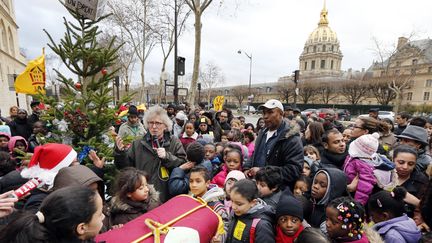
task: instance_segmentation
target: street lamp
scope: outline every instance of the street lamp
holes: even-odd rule
[[[249,79],[249,93],[248,100],[249,104],[248,105],[247,113],[249,116],[250,110],[250,104],[252,100],[251,87],[251,77],[252,61],[252,52],[249,56],[246,52],[243,51],[244,54],[249,58],[250,62]],[[242,52],[242,50],[238,50],[238,54],[241,54]]]

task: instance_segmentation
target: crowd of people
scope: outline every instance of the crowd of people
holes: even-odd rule
[[[224,220],[224,234],[215,233],[211,242],[394,242],[432,242],[430,230],[432,223],[431,145],[432,119],[423,117],[413,117],[407,112],[396,113],[395,124],[389,119],[379,119],[377,109],[371,109],[368,117],[359,117],[350,122],[339,123],[335,112],[329,108],[323,119],[314,114],[303,116],[298,109],[283,105],[279,100],[270,99],[258,108],[262,113],[256,124],[248,123],[243,115],[236,117],[230,109],[225,108],[221,111],[207,110],[202,103],[193,111],[187,106],[170,104],[166,109],[156,105],[141,113],[133,104],[128,107],[127,120],[115,128],[113,146],[114,164],[119,171],[110,191],[105,191],[104,170],[104,159],[99,157],[95,151],[90,151],[88,156],[93,162],[92,166],[80,165],[72,148],[67,145],[45,142],[56,138],[45,121],[40,120],[41,103],[32,102],[32,115],[17,107],[11,107],[9,117],[0,117],[0,239],[5,242],[92,242],[95,236],[106,231],[116,229],[182,193],[201,198]],[[20,198],[16,198],[16,189],[40,172],[49,174],[43,185]],[[22,159],[17,151],[34,153],[30,160]]]

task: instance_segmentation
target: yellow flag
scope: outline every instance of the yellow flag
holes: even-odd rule
[[[14,86],[17,93],[34,94],[38,94],[40,93],[45,94],[45,82],[46,78],[45,73],[45,54],[33,60],[28,63],[26,69],[16,78]]]
[[[225,100],[224,97],[225,96],[218,96],[216,97],[215,97],[213,101],[214,109],[217,111],[221,111]]]

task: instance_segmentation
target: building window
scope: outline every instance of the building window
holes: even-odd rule
[[[331,47],[331,51],[334,52],[334,46],[332,45]]]
[[[317,47],[315,46],[313,46],[313,52],[316,53],[316,51]]]
[[[333,70],[334,65],[334,61],[332,59],[331,61],[331,69]]]
[[[428,67],[428,73],[432,73],[432,67]]]
[[[227,95],[229,94],[229,90],[225,90],[224,92],[226,96]]]
[[[311,69],[314,70],[315,68],[315,60],[313,60],[311,64]]]
[[[412,95],[413,93],[412,92],[408,92],[407,95],[407,100],[410,101],[412,100]]]
[[[432,79],[428,80],[426,80],[425,88],[426,87],[432,87]]]
[[[417,59],[413,59],[412,61],[412,65],[417,65],[418,61]]]
[[[271,92],[272,88],[270,87],[266,87],[266,92],[269,93]]]
[[[424,96],[423,99],[424,101],[428,101],[430,96],[430,92],[424,92]]]
[[[401,63],[402,62],[398,61],[396,63],[396,67],[400,67]]]
[[[320,67],[321,69],[325,69],[325,60],[321,60]]]
[[[304,70],[307,70],[307,64],[309,63],[305,62],[304,65]]]
[[[324,53],[326,51],[326,47],[327,46],[323,45],[322,50]]]

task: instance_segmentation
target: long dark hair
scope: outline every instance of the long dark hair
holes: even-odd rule
[[[129,202],[131,200],[127,197],[128,193],[132,193],[138,188],[139,188],[142,183],[142,177],[145,177],[148,182],[147,174],[143,171],[137,169],[133,167],[127,167],[120,171],[115,181],[115,185],[114,190],[115,190],[115,194],[121,201],[125,202]]]
[[[313,145],[317,145],[322,143],[322,136],[324,133],[324,128],[321,122],[311,122],[308,126],[310,133],[310,138],[306,138],[307,143]]]
[[[96,204],[96,199],[99,195],[94,191],[86,187],[74,187],[66,187],[55,191],[48,195],[42,203],[39,210],[45,218],[43,223],[40,223],[38,217],[34,214],[27,211],[21,212],[16,215],[15,219],[8,224],[0,233],[0,238],[4,242],[56,242],[74,242],[78,241],[77,226],[82,223],[86,223],[90,222],[97,209]]]

